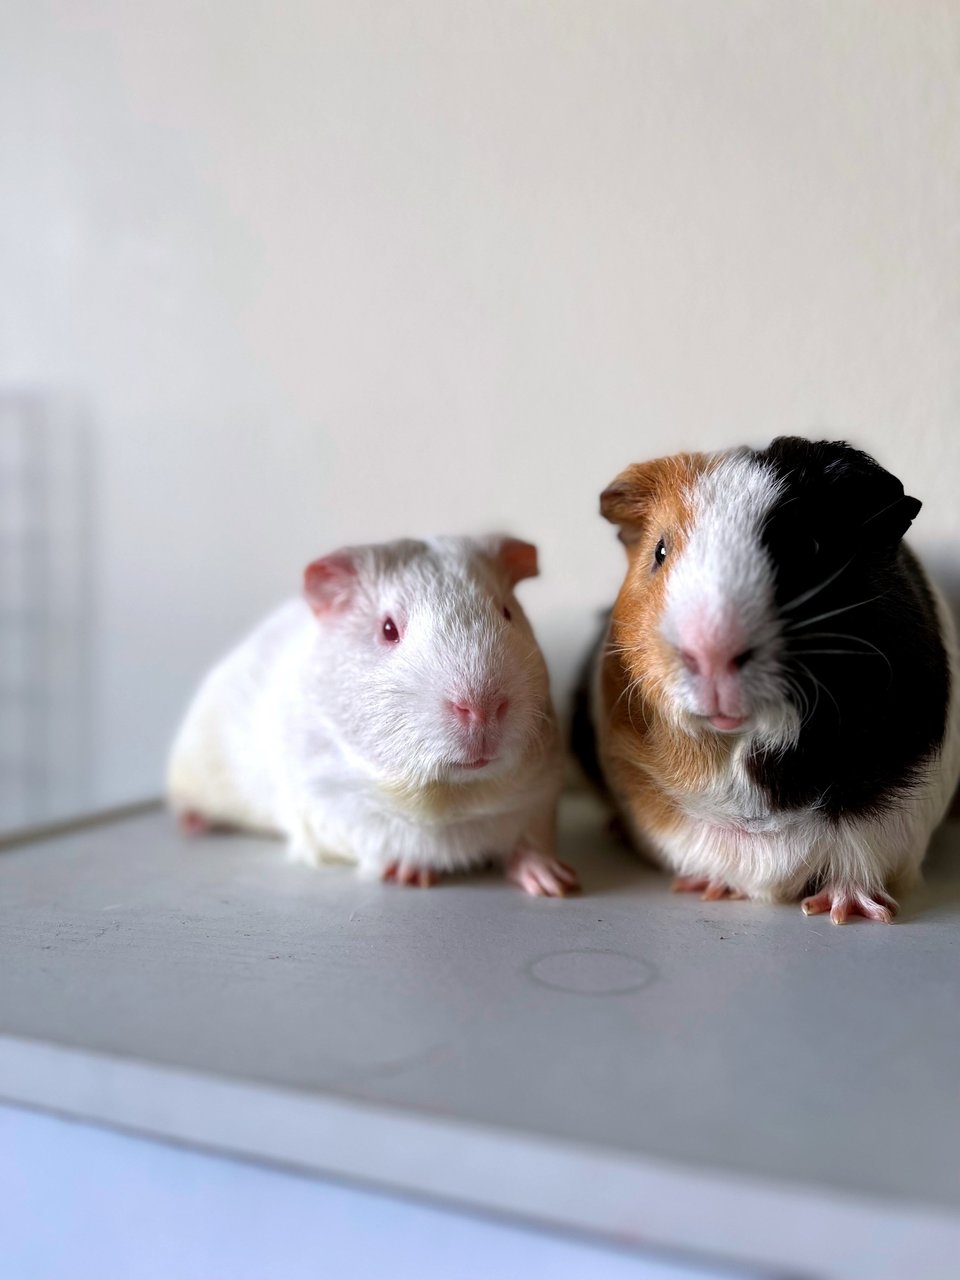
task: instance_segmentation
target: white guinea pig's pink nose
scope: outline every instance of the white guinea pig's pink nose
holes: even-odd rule
[[[681,659],[692,674],[714,679],[722,675],[735,675],[753,658],[753,650],[745,645],[742,636],[735,633],[730,635],[688,637],[682,642],[679,650]]]
[[[508,699],[498,696],[480,699],[474,698],[462,698],[456,701],[448,701],[448,707],[463,726],[469,727],[485,725],[493,721],[502,720],[506,713],[509,704]]]

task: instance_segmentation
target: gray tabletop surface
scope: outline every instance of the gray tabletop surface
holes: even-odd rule
[[[910,897],[893,927],[804,917],[798,909],[671,894],[668,877],[642,864],[607,833],[604,812],[590,797],[575,795],[563,801],[562,853],[581,870],[584,894],[564,901],[531,899],[493,873],[452,880],[426,891],[362,881],[348,868],[316,870],[288,863],[278,843],[236,834],[184,839],[161,812],[6,850],[0,858],[0,1034],[341,1098],[706,1168],[906,1201],[956,1214],[960,1207],[960,824],[950,823],[935,838],[924,887]]]

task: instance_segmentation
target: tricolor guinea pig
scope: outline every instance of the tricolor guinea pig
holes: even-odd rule
[[[676,873],[675,888],[701,892],[705,898],[801,899],[806,914],[829,912],[835,924],[857,915],[886,923],[898,909],[893,895],[916,878],[932,832],[945,813],[960,773],[957,648],[953,622],[943,601],[902,539],[922,504],[868,455],[844,444],[782,437],[765,449],[679,455],[628,467],[601,495],[601,513],[617,526],[628,557],[627,574],[582,686],[575,715],[575,745],[587,770],[605,782],[636,845]]]
[[[464,870],[493,859],[502,861],[510,877],[532,894],[561,895],[576,887],[576,874],[554,857],[555,813],[562,774],[562,753],[543,657],[513,590],[519,581],[537,574],[537,549],[515,538],[444,538],[346,548],[311,563],[305,571],[303,597],[283,605],[208,674],[192,702],[171,754],[168,787],[170,803],[188,830],[223,824],[282,834],[294,856],[313,863],[340,860],[399,883],[429,885],[440,872]]]

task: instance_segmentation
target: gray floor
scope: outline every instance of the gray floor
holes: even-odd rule
[[[688,1166],[960,1213],[960,823],[940,833],[929,860],[927,886],[908,900],[896,925],[832,926],[825,917],[805,919],[798,909],[671,895],[666,877],[644,867],[606,836],[603,815],[593,803],[577,796],[564,802],[564,855],[580,868],[586,892],[568,901],[531,900],[490,874],[421,891],[365,883],[344,868],[319,872],[286,863],[277,844],[234,835],[182,840],[161,813],[6,851],[0,857],[0,1033],[357,1102]]]

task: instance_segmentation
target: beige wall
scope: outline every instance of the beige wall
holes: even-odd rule
[[[23,389],[71,406],[90,437],[94,492],[92,802],[113,802],[156,790],[164,746],[194,678],[241,627],[294,586],[306,558],[341,542],[407,533],[505,526],[541,542],[545,575],[526,595],[562,681],[621,569],[617,545],[595,513],[597,491],[627,461],[682,447],[761,442],[782,431],[844,435],[874,450],[926,503],[916,537],[942,554],[960,536],[960,236],[960,5],[923,0],[335,0],[331,2],[6,0],[0,9],[0,392]]]

